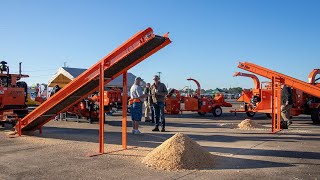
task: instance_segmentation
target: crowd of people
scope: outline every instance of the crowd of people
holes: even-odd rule
[[[157,74],[153,78],[153,84],[147,83],[144,90],[141,85],[142,79],[139,77],[135,78],[135,82],[130,89],[131,105],[131,116],[133,123],[133,127],[132,134],[142,134],[139,130],[139,122],[141,122],[143,114],[142,112],[143,108],[143,103],[145,107],[144,117],[146,122],[150,122],[154,123],[154,129],[151,131],[160,131],[159,127],[161,124],[161,132],[165,132],[165,115],[164,113],[165,97],[168,93],[167,89],[164,83],[160,82],[160,78]]]

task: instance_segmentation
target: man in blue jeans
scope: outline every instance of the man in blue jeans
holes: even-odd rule
[[[160,77],[156,75],[155,75],[153,79],[154,81],[153,85],[151,87],[151,93],[153,104],[155,116],[156,123],[155,121],[155,128],[151,131],[159,131],[159,121],[161,122],[162,126],[161,132],[165,132],[165,118],[164,111],[165,97],[168,93],[166,86],[162,83],[160,81]]]
[[[143,80],[139,77],[136,77],[134,83],[130,89],[130,97],[131,97],[130,101],[132,101],[131,112],[131,116],[133,123],[133,128],[132,133],[135,134],[140,134],[142,133],[138,130],[139,126],[139,122],[141,121],[142,117],[142,105],[144,101],[144,98],[148,96],[143,94],[143,90],[141,86],[141,81]]]

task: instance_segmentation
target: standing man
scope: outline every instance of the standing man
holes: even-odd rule
[[[56,85],[55,86],[52,90],[51,92],[50,97],[57,93],[60,89],[61,89],[59,85],[58,84]]]
[[[159,131],[159,120],[161,121],[162,127],[161,132],[165,132],[165,122],[164,109],[165,97],[168,93],[166,86],[162,83],[160,81],[160,77],[157,75],[155,75],[153,79],[154,80],[154,84],[151,87],[151,92],[153,104],[155,115],[156,122],[155,123],[155,128],[151,131]]]
[[[145,122],[153,122],[154,124],[154,113],[152,105],[153,105],[151,96],[150,96],[151,94],[150,83],[146,83],[146,86],[144,90],[144,94],[147,95],[148,95],[145,99],[144,103],[145,107],[145,111],[144,115],[145,119]],[[151,119],[150,117],[151,114]]]
[[[290,118],[290,111],[292,107],[293,103],[292,92],[291,88],[286,86],[287,85],[283,85],[282,87],[281,94],[281,128],[284,129],[288,129],[288,127],[291,123]]]
[[[146,95],[143,94],[143,90],[140,84],[141,84],[142,79],[140,77],[136,77],[134,83],[130,89],[130,95],[131,99],[129,101],[130,105],[132,102],[131,111],[131,116],[133,123],[133,128],[132,133],[135,134],[140,134],[142,133],[138,130],[139,124],[142,118],[142,105],[146,96]]]

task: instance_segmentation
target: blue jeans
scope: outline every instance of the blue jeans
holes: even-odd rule
[[[155,127],[159,127],[159,122],[161,122],[162,126],[162,128],[165,128],[165,122],[164,107],[164,102],[158,102],[153,104],[155,117]]]
[[[155,121],[155,117],[154,106],[152,106],[154,105],[150,106],[151,110],[151,120],[153,124]]]
[[[131,109],[131,115],[132,121],[141,121],[142,117],[142,103],[140,102],[136,102],[132,104]]]

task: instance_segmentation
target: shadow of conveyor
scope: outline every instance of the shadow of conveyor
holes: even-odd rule
[[[218,170],[222,170],[227,169],[231,170],[231,169],[235,170],[244,169],[255,169],[270,168],[289,167],[296,166],[291,164],[286,163],[282,163],[270,161],[260,160],[247,159],[243,158],[229,157],[221,156],[217,156],[216,159],[217,164],[216,165],[213,169]]]
[[[291,158],[320,159],[320,153],[314,152],[306,152],[296,151],[280,150],[236,148],[218,147],[205,145],[204,148],[213,153],[217,153],[216,158],[217,165],[212,169],[251,169],[268,168],[287,167],[296,166],[295,164],[274,162],[267,157]],[[254,136],[257,134],[249,134],[251,133],[244,134],[240,132],[233,135],[220,134],[212,135],[208,135],[190,134],[189,136],[196,141],[228,142],[249,141],[260,141],[294,140],[320,140],[316,136],[316,134],[301,136],[295,137],[277,136],[264,134],[260,134],[260,136]],[[89,129],[54,127],[43,127],[43,134],[41,135],[37,132],[32,133],[33,136],[46,138],[75,141],[73,143],[82,142],[87,142],[98,143],[98,129]],[[141,135],[135,135],[128,133],[128,146],[134,146],[150,148],[154,148],[161,144],[164,141],[172,136],[176,132],[168,132],[164,133],[158,132],[160,133],[145,133]],[[105,143],[108,144],[121,145],[121,132],[109,132],[106,128],[105,137]],[[250,159],[250,156],[257,156],[266,157],[265,160]],[[236,157],[237,155],[248,156],[244,158]],[[234,154],[231,156],[227,155],[227,157],[219,154]],[[105,148],[109,148],[107,144]],[[147,155],[148,151],[145,152]]]
[[[301,158],[306,159],[320,159],[320,153],[316,152],[308,152],[298,151],[278,150],[254,149],[240,148],[212,147],[205,146],[205,148],[209,150],[210,152],[223,153],[231,154],[236,155],[243,155],[272,157],[290,158],[294,158],[299,159]]]

